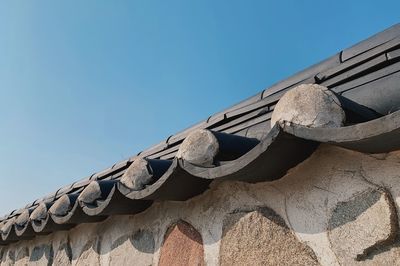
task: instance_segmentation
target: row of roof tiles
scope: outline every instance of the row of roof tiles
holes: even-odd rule
[[[391,114],[366,122],[339,128],[311,128],[290,124],[276,124],[265,136],[258,140],[222,133],[216,133],[220,148],[215,158],[223,158],[223,160],[216,160],[210,165],[196,165],[191,162],[181,158],[174,158],[173,160],[143,159],[144,164],[136,167],[132,173],[125,172],[124,177],[118,179],[98,180],[93,180],[80,189],[67,193],[53,201],[44,201],[37,205],[24,209],[2,221],[0,225],[1,238],[0,243],[7,244],[20,240],[30,239],[37,235],[49,233],[59,230],[66,230],[77,224],[100,221],[111,215],[122,214],[135,214],[143,211],[151,206],[154,201],[172,200],[177,201],[186,200],[205,191],[214,179],[229,180],[239,180],[245,182],[253,182],[270,181],[280,178],[291,168],[310,156],[319,143],[328,143],[353,150],[370,153],[379,153],[392,151],[400,148],[400,111]],[[137,178],[146,178],[144,183],[132,186],[127,181],[133,174]],[[225,153],[230,156],[220,156]]]
[[[280,134],[288,135],[288,129],[278,128],[270,131],[270,122],[271,114],[277,102],[286,91],[301,83],[315,83],[324,85],[345,98],[370,108],[383,115],[400,109],[400,96],[395,85],[399,81],[400,63],[400,24],[395,26],[335,55],[330,58],[295,75],[226,110],[211,116],[206,120],[168,138],[164,141],[126,160],[115,164],[111,167],[72,184],[64,187],[49,195],[33,202],[21,209],[16,210],[0,219],[3,244],[37,234],[70,227],[75,224],[87,221],[97,221],[109,215],[108,209],[123,209],[122,213],[127,213],[124,202],[131,206],[130,214],[146,209],[154,200],[185,198],[189,195],[196,194],[199,188],[205,189],[217,173],[226,173],[228,166],[236,170],[238,174],[232,172],[228,176],[238,176],[245,171],[244,161],[249,160],[244,158],[241,162],[229,160],[243,166],[243,169],[229,163],[205,169],[200,169],[175,157],[181,143],[191,132],[200,129],[206,129],[231,135],[245,137],[241,139],[257,139],[258,144],[244,154],[261,153],[254,157],[262,155],[263,146],[268,150]],[[129,166],[139,158],[147,158],[151,165],[160,165],[160,161],[168,161],[168,168],[164,168],[157,182],[139,191],[129,191],[119,181]],[[95,204],[78,200],[79,196],[93,181],[97,181],[101,190],[101,198],[96,200]],[[304,152],[312,150],[317,142],[325,142],[324,136],[333,132],[321,132],[322,135],[313,135],[311,142],[293,134],[297,142],[308,144]],[[67,197],[72,209],[66,209],[70,216],[64,217],[51,212],[51,208],[57,202],[66,202]],[[279,155],[271,152],[267,159],[279,163]],[[277,170],[267,173],[273,179],[283,174],[271,175]],[[296,150],[295,154],[302,158],[302,154]],[[377,84],[386,84],[377,90]],[[286,144],[279,142],[282,146],[290,145],[290,140]],[[352,124],[360,121],[347,121]],[[288,170],[285,165],[282,171]],[[33,227],[28,230],[27,224]],[[339,130],[336,134],[343,135]],[[109,197],[110,193],[117,196]],[[230,177],[218,176],[225,179]]]

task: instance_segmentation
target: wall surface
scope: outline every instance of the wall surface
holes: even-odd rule
[[[292,169],[279,181],[251,184],[228,181],[212,183],[211,188],[203,194],[185,202],[164,202],[156,203],[143,213],[133,216],[114,216],[101,223],[80,225],[69,231],[37,237],[33,240],[20,242],[0,248],[1,265],[17,264],[60,265],[285,265],[400,265],[400,242],[398,210],[400,202],[400,152],[375,155],[367,155],[327,145],[321,145],[309,159]]]

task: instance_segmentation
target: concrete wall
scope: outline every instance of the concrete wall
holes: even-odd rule
[[[17,264],[94,265],[296,265],[400,265],[400,247],[398,210],[400,202],[400,152],[375,155],[366,155],[323,144],[309,159],[290,171],[287,175],[278,181],[253,184],[227,181],[213,183],[211,189],[199,196],[185,202],[166,202],[156,203],[143,213],[133,216],[114,216],[99,224],[82,224],[69,231],[38,237],[30,241],[22,241],[0,249],[1,265]]]

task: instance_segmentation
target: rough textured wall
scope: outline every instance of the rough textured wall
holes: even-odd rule
[[[0,249],[1,265],[49,264],[62,265],[159,265],[296,265],[400,265],[400,246],[398,209],[400,202],[400,152],[375,155],[366,155],[323,144],[309,159],[289,171],[287,175],[278,181],[253,184],[227,181],[215,181],[207,192],[186,202],[166,202],[156,203],[143,213],[133,216],[114,216],[101,223],[80,225],[67,232],[59,232],[46,236],[41,236],[29,241],[22,241]]]

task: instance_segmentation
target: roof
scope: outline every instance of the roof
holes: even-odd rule
[[[291,168],[304,160],[323,142],[353,150],[370,153],[386,152],[400,148],[400,96],[398,85],[400,81],[400,23],[388,29],[286,79],[235,105],[189,128],[167,138],[158,144],[108,168],[58,190],[19,209],[14,211],[0,219],[0,244],[7,244],[24,239],[30,239],[38,235],[67,229],[81,223],[96,222],[106,219],[109,215],[138,213],[150,207],[154,201],[173,200],[186,200],[204,192],[214,179],[239,180],[246,182],[255,182],[273,180],[281,177]],[[292,88],[302,83],[313,83],[326,86],[339,97],[347,117],[346,126],[338,128],[311,128],[295,125],[277,124],[271,128],[270,119],[275,106],[283,94]],[[211,130],[221,142],[229,143],[221,148],[220,156],[210,165],[196,165],[176,156],[180,145],[187,136],[199,129]],[[121,182],[121,178],[133,163],[144,165],[138,177],[149,178],[137,187],[131,187]]]

